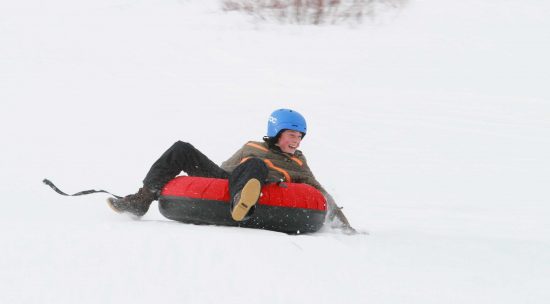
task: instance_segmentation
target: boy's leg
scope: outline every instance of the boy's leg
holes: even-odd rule
[[[143,216],[148,210],[151,203],[158,198],[160,191],[166,183],[183,171],[191,176],[195,176],[219,178],[228,178],[228,173],[223,170],[190,144],[184,142],[178,141],[169,148],[152,166],[144,180],[144,185],[136,194],[132,194],[120,199],[109,198],[108,203],[111,208],[117,212],[127,212],[139,216]]]
[[[261,159],[255,158],[251,158],[240,165],[229,175],[229,187],[231,198],[230,205],[232,218],[237,221],[241,221],[244,220],[252,214],[261,192],[261,187],[263,186],[268,175],[268,169],[266,165]]]
[[[143,182],[145,186],[154,191],[160,191],[165,184],[176,176],[182,171],[186,173],[190,176],[208,177],[215,178],[228,178],[229,174],[222,169],[202,153],[189,143],[178,141],[171,146],[151,167]]]

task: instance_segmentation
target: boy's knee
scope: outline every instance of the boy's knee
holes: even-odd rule
[[[247,169],[251,169],[261,173],[263,175],[267,175],[269,170],[266,164],[262,159],[258,158],[250,158],[243,164],[245,165]]]
[[[175,142],[172,147],[173,149],[182,150],[187,150],[193,148],[193,147],[190,143],[179,140],[180,141]]]

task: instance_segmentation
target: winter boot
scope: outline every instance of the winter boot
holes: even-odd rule
[[[261,193],[261,184],[258,179],[252,178],[247,182],[241,190],[234,197],[232,203],[232,207],[231,214],[232,218],[236,221],[243,221],[257,202]]]
[[[139,217],[143,216],[148,210],[151,203],[158,198],[156,192],[152,191],[146,187],[142,187],[136,194],[132,194],[120,199],[114,198],[107,198],[108,205],[117,213],[122,213],[127,212]]]

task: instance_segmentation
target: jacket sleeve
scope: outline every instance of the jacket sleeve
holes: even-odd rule
[[[222,163],[221,168],[227,172],[230,173],[239,165],[243,157],[244,149],[244,145],[243,147],[235,152],[230,158]]]
[[[344,232],[348,234],[352,234],[357,233],[356,231],[350,224],[346,217],[341,210],[342,208],[337,205],[334,199],[321,185],[316,179],[307,164],[305,157],[303,157],[304,161],[303,169],[307,172],[305,172],[306,179],[305,177],[304,183],[308,184],[314,187],[320,191],[326,199],[327,207],[327,217],[328,221],[332,223],[331,226],[336,227],[340,227]]]

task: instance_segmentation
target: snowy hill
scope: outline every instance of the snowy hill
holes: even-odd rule
[[[398,13],[357,26],[299,26],[252,22],[246,15],[221,13],[219,1],[132,0],[101,1],[0,1],[0,127],[3,143],[0,152],[0,187],[3,205],[0,215],[0,303],[244,303],[548,303],[550,299],[550,205],[550,119],[550,4],[538,0],[458,1],[413,0]],[[312,235],[290,236],[274,232],[224,227],[188,225],[167,220],[154,208],[139,222],[114,213],[105,205],[105,194],[74,198],[61,197],[40,183],[47,176],[68,192],[98,187],[123,195],[136,191],[153,161],[176,140],[189,141],[220,164],[245,142],[263,137],[268,113],[280,107],[291,107],[306,115],[310,130],[301,147],[318,179],[336,199],[354,226],[370,235],[347,236],[327,229]]]

